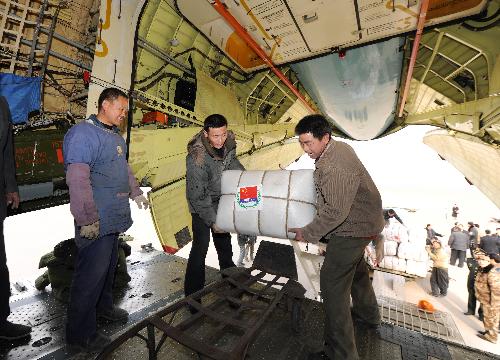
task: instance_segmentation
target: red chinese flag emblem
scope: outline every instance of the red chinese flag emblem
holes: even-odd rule
[[[257,190],[258,190],[257,186],[250,186],[248,187],[244,187],[240,188],[240,200],[253,199],[257,199]]]

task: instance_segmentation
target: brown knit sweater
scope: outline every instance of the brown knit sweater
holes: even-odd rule
[[[318,198],[318,210],[314,220],[303,229],[305,239],[310,242],[317,243],[321,237],[339,236],[344,237],[370,237],[380,234],[384,225],[381,197],[377,188],[366,169],[357,156],[350,145],[332,139],[320,157],[316,161],[316,168],[314,172],[314,177]]]

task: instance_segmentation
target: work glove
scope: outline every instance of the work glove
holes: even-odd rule
[[[99,220],[91,224],[82,226],[80,229],[80,236],[81,236],[88,239],[93,240],[97,239],[99,236]]]
[[[133,200],[135,201],[139,209],[141,209],[144,207],[145,211],[146,210],[149,208],[150,204],[148,200],[143,194],[136,196]]]

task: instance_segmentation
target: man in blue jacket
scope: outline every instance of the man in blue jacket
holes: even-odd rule
[[[103,90],[98,100],[98,114],[72,127],[65,136],[63,145],[64,161],[70,196],[70,208],[75,220],[75,240],[78,250],[70,295],[66,331],[66,342],[75,349],[92,352],[99,350],[109,342],[109,338],[97,332],[96,318],[100,317],[112,321],[125,320],[128,316],[128,312],[113,305],[112,288],[117,260],[118,235],[128,229],[132,224],[129,202],[129,197],[135,200],[139,208],[148,207],[149,203],[143,195],[126,159],[126,144],[118,129],[121,123],[127,119],[128,109],[128,96],[120,90],[113,88]]]

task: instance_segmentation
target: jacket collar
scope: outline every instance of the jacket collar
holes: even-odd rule
[[[217,154],[204,135],[204,130],[202,130],[194,136],[189,142],[187,146],[187,151],[192,156],[194,160],[197,165],[201,165],[204,163],[205,155],[207,154],[211,157],[216,160],[223,160],[227,155],[230,151],[236,148],[236,142],[234,133],[232,131],[228,130],[227,138],[224,147],[224,153],[223,158],[217,155]]]
[[[331,162],[333,155],[335,146],[337,142],[331,138],[329,142],[326,146],[323,152],[320,156],[315,162],[316,168],[320,168],[326,165]]]
[[[115,133],[119,133],[120,131],[117,126],[110,126],[112,127],[106,125],[100,121],[98,119],[96,115],[92,114],[89,118],[90,122],[96,126],[107,131],[110,131]]]

